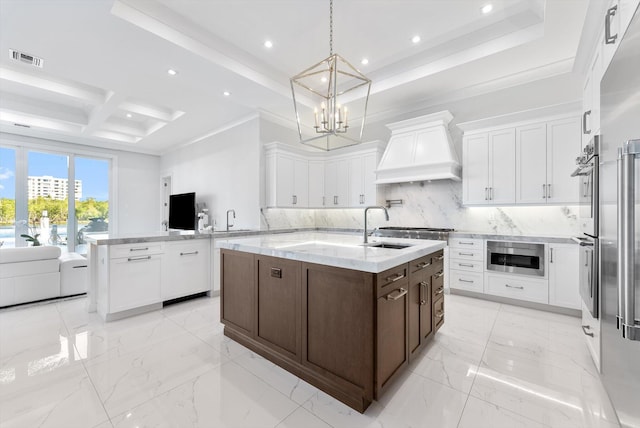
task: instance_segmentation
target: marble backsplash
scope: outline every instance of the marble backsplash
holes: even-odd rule
[[[439,180],[431,182],[405,183],[384,186],[381,192],[383,199],[403,199],[403,205],[389,208],[390,221],[386,223],[382,210],[370,210],[369,215],[369,227],[390,226],[454,228],[456,231],[503,235],[545,236],[569,237],[580,234],[577,206],[523,206],[501,207],[462,207],[462,183],[449,180]],[[263,209],[262,216],[262,229],[271,229],[321,227],[356,229],[364,227],[363,209],[359,208],[349,209]]]

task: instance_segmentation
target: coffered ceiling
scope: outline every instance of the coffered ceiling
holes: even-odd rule
[[[2,131],[98,146],[160,154],[260,114],[286,126],[295,126],[288,78],[329,55],[329,0],[0,0],[0,127]],[[572,72],[588,4],[586,0],[334,0],[334,49],[373,80],[368,121],[383,121],[410,106],[428,106],[430,99],[446,100],[449,94],[476,94],[478,88],[492,90]],[[490,2],[492,10],[485,14],[481,9]]]

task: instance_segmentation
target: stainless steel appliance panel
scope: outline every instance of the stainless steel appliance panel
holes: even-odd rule
[[[601,293],[602,379],[622,427],[640,427],[640,341],[634,341],[623,338],[617,322],[621,294],[618,287],[620,258],[618,251],[623,244],[618,237],[618,213],[624,221],[635,226],[635,233],[623,237],[634,249],[636,254],[640,254],[640,194],[640,173],[635,174],[636,191],[630,204],[635,208],[635,217],[631,218],[618,210],[622,208],[616,191],[618,179],[618,150],[626,141],[640,138],[640,13],[636,10],[635,15],[616,53],[601,82],[601,106],[600,203],[601,279]],[[637,256],[631,268],[636,275],[635,284],[629,284],[635,292],[635,309],[640,308],[640,266]],[[634,164],[635,170],[640,171],[640,164],[636,157]]]
[[[533,276],[545,276],[545,267],[544,244],[517,242],[493,241],[487,241],[487,257],[486,261],[487,269],[493,271]]]

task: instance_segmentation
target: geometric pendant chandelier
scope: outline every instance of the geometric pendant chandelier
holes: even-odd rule
[[[333,0],[330,0],[329,57],[290,78],[292,92],[300,142],[309,146],[328,151],[361,143],[371,85],[371,81],[341,56],[333,53]]]

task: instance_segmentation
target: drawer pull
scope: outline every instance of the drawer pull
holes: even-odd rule
[[[443,260],[444,258],[444,254],[441,254],[443,255],[437,257],[436,260],[439,261]]]
[[[468,280],[459,278],[458,280],[459,282],[470,283],[474,283],[474,281],[472,280]]]
[[[405,277],[405,275],[400,273],[398,273],[394,276],[390,276],[386,278],[386,281],[389,282],[395,282]]]
[[[475,243],[473,242],[465,242],[459,241],[458,243],[461,245],[475,245]]]
[[[180,256],[191,255],[197,255],[198,253],[198,251],[194,251],[190,252],[183,252],[185,253],[181,252],[180,255]]]
[[[444,275],[444,271],[441,271],[437,273],[434,276],[434,278],[439,278],[443,276]]]
[[[394,296],[392,295],[393,293],[388,294],[386,297],[387,300],[392,300],[394,301],[399,299],[405,295],[407,294],[407,289],[402,288],[398,288],[400,289],[396,290],[398,293]]]
[[[588,325],[582,325],[583,333],[588,336],[593,337],[594,337],[594,333],[588,332],[586,331],[589,330],[591,327]]]
[[[428,283],[425,281],[421,281],[419,284],[421,288],[420,289],[420,305],[425,305],[427,302],[425,298],[424,300],[423,293],[423,287],[425,291],[426,291]]]
[[[431,262],[423,262],[416,265],[419,269],[423,269],[431,265]]]
[[[525,288],[522,286],[514,286],[507,284],[505,284],[505,287],[517,289],[523,290]]]
[[[459,252],[458,254],[462,256],[474,256],[474,254],[472,253],[467,253]]]
[[[462,263],[458,263],[459,266],[464,267],[468,267],[472,268],[475,266],[472,264]]]
[[[151,258],[151,256],[142,256],[138,257],[130,257],[126,260],[129,262],[133,261],[150,260]]]
[[[444,316],[444,311],[440,311],[438,312],[437,312],[434,316],[439,319],[442,319]]]
[[[443,294],[444,290],[444,288],[442,287],[438,288],[434,293],[436,295],[438,295]]]
[[[132,248],[131,247],[130,252],[139,251],[146,251],[150,249],[147,247],[143,247],[145,248]]]

